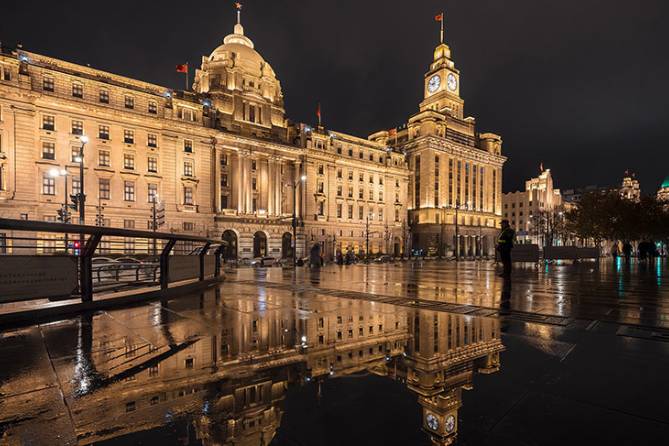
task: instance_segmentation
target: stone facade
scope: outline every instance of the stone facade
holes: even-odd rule
[[[231,258],[284,257],[291,255],[293,212],[297,223],[297,256],[303,256],[317,243],[328,258],[337,252],[405,254],[410,247],[435,250],[435,234],[444,247],[453,249],[455,213],[459,212],[462,253],[490,253],[492,242],[482,243],[499,226],[502,169],[501,140],[496,134],[476,134],[474,118],[463,118],[463,102],[459,95],[459,74],[450,58],[450,49],[443,42],[435,50],[434,60],[426,77],[425,99],[406,125],[361,138],[328,129],[290,122],[286,117],[281,85],[272,68],[255,49],[238,19],[233,31],[209,56],[205,56],[195,74],[192,91],[179,91],[25,51],[0,49],[0,217],[53,221],[70,194],[80,191],[79,158],[83,153],[86,223],[149,230],[154,199],[166,207],[166,224],[159,230],[193,233],[226,240],[231,245],[226,255]],[[53,176],[54,169],[68,175]]]
[[[562,197],[559,189],[554,188],[553,179],[550,169],[545,169],[536,177],[526,181],[525,190],[507,193],[503,194],[503,216],[515,230],[518,243],[531,243],[544,246],[545,239],[544,235],[550,225],[554,223],[555,218],[560,218],[562,209]]]
[[[419,112],[409,117],[408,122],[398,128],[372,134],[370,139],[398,148],[406,154],[407,162],[413,178],[408,191],[408,220],[412,235],[411,244],[415,252],[430,255],[453,255],[476,257],[493,255],[495,241],[501,219],[502,166],[506,159],[501,153],[502,141],[500,136],[492,133],[477,133],[475,119],[471,117],[464,117],[464,102],[460,96],[460,74],[451,58],[450,48],[444,42],[436,47],[433,60],[425,76],[424,99],[419,106]]]

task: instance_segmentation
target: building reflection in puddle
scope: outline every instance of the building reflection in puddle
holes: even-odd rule
[[[262,303],[250,298],[225,298],[213,293],[201,298],[146,307],[145,314],[138,314],[138,309],[112,313],[113,318],[81,320],[77,355],[67,370],[58,370],[60,376],[70,374],[72,387],[68,403],[74,419],[80,444],[95,443],[134,433],[158,428],[174,420],[184,420],[198,442],[182,444],[202,444],[269,445],[280,426],[286,392],[290,386],[319,385],[324,381],[365,371],[403,383],[416,397],[422,411],[422,428],[436,445],[452,444],[457,434],[462,389],[472,388],[473,373],[493,373],[500,368],[500,352],[504,350],[500,337],[499,320],[391,306],[372,302],[318,298],[309,299],[281,298],[267,294]],[[122,329],[131,328],[132,336]]]

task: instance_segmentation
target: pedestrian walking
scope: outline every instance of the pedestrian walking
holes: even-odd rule
[[[509,221],[505,219],[501,223],[501,231],[499,235],[496,248],[499,254],[503,267],[502,277],[510,278],[511,272],[511,253],[513,246],[515,235],[515,231],[510,226]]]

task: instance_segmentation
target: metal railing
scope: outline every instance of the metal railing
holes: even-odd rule
[[[68,297],[79,296],[83,302],[92,301],[94,292],[125,287],[143,287],[157,284],[164,290],[173,282],[191,279],[203,281],[208,277],[220,277],[222,250],[226,242],[188,234],[166,233],[128,229],[0,218],[0,303],[19,300],[58,296],[58,292],[48,287],[64,287],[69,283],[73,285]]]

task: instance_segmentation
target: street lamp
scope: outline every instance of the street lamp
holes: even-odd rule
[[[85,135],[81,135],[80,140],[82,143],[79,154],[74,160],[79,163],[80,173],[79,171],[80,180],[79,205],[79,212],[80,224],[83,225],[85,224],[85,209],[84,168],[84,151],[85,145],[89,142],[89,138]]]
[[[64,169],[53,168],[49,170],[49,175],[54,179],[62,176],[64,179],[64,199],[60,215],[62,223],[67,223],[69,211],[68,210],[68,182],[67,184],[68,171]],[[68,235],[66,232],[64,235],[65,251],[67,254],[68,250]]]

